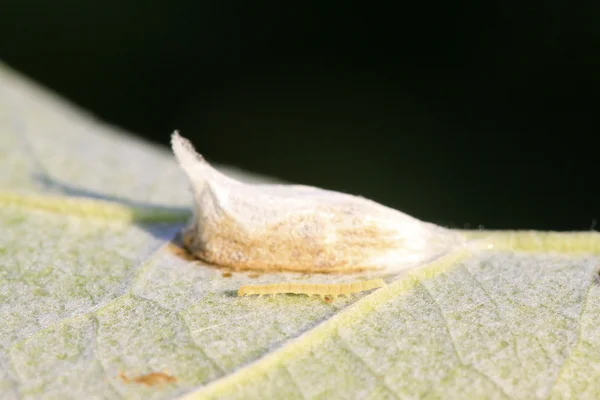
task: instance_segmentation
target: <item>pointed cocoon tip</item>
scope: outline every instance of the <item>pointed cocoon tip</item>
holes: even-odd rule
[[[186,139],[181,136],[178,131],[174,131],[171,137],[171,143],[172,149],[182,169],[187,173],[197,167],[205,162],[202,156],[196,152],[192,144]]]

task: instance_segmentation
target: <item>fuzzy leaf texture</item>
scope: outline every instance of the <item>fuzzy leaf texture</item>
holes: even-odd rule
[[[301,295],[237,297],[235,292],[242,284],[265,284],[299,279],[296,274],[228,274],[217,268],[182,257],[171,241],[190,217],[191,201],[188,182],[170,152],[129,136],[126,132],[99,122],[0,64],[0,343],[0,398],[91,399],[265,399],[359,398],[364,399],[468,398],[515,399],[600,398],[600,238],[597,233],[491,232],[462,232],[466,237],[479,238],[494,246],[459,250],[389,282],[389,287],[328,303]],[[224,173],[250,183],[269,180],[222,167]],[[302,280],[329,283],[349,281],[345,276],[304,276]]]

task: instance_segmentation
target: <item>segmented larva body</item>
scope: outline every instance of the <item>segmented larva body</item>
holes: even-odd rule
[[[340,295],[348,295],[386,286],[385,282],[381,279],[374,279],[376,280],[358,281],[349,283],[331,284],[288,283],[281,283],[262,285],[242,285],[238,291],[238,296],[258,295],[292,293],[293,294],[305,294],[309,296],[318,295],[324,298],[327,296],[336,297]]]

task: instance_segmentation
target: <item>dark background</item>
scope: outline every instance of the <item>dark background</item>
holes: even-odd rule
[[[363,195],[421,218],[451,227],[589,230],[600,215],[595,121],[600,79],[600,3],[496,1],[473,3],[452,1],[367,3],[343,1],[309,2],[193,1],[72,0],[66,1],[4,0],[0,8],[0,57],[10,65],[108,121],[166,146],[172,129],[180,129],[207,158],[292,181]]]

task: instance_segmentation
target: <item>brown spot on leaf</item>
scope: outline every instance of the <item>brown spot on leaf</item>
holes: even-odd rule
[[[230,272],[223,272],[222,276],[225,278],[228,278],[232,276],[232,273]]]
[[[172,383],[178,380],[174,377],[162,372],[154,372],[132,378],[128,378],[123,372],[120,372],[119,375],[122,380],[127,383],[134,383],[141,384],[147,386],[153,386],[163,384]]]

